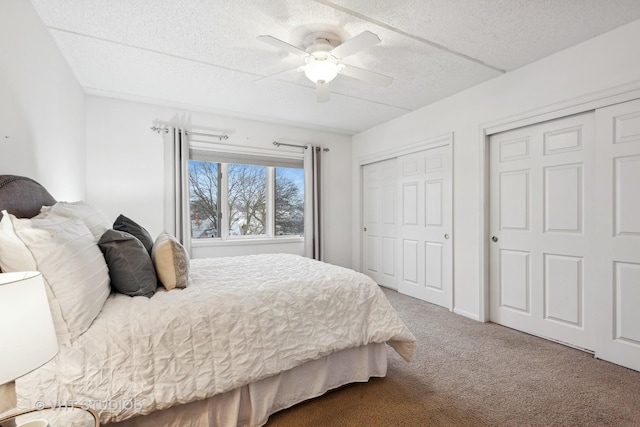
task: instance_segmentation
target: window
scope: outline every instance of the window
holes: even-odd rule
[[[275,168],[275,235],[303,235],[304,231],[304,173],[303,169],[297,168]]]
[[[304,173],[301,159],[276,159],[244,155],[233,155],[197,149],[190,149],[189,176],[191,231],[192,239],[257,237],[302,236],[304,231]]]
[[[203,161],[189,160],[189,167],[190,209],[191,217],[191,234],[192,238],[211,238],[220,237],[221,213],[219,208],[221,205],[220,189],[221,175],[220,164]]]
[[[229,216],[229,235],[267,235],[267,167],[253,165],[227,164],[228,187],[227,200]]]

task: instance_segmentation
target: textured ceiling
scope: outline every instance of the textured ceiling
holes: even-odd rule
[[[640,0],[228,0],[31,0],[83,88],[89,93],[206,110],[231,115],[316,127],[348,133],[355,133],[396,117],[640,18]],[[341,75],[330,83],[331,100],[325,104],[316,102],[314,87],[301,72],[282,72],[300,65],[300,58],[283,52],[256,39],[260,35],[271,35],[301,48],[307,34],[317,31],[331,31],[344,41],[367,30],[380,36],[382,42],[345,59],[345,63],[394,77],[391,87],[378,87]]]

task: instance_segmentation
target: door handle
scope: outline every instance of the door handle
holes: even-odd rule
[[[492,236],[491,240],[494,242],[497,242],[498,241],[498,237],[496,236]]]
[[[364,232],[368,231],[367,230],[366,226],[365,228],[364,226]]]
[[[444,238],[447,239],[449,239],[449,234],[444,234]]]

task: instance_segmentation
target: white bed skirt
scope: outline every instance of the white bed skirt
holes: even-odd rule
[[[110,423],[105,426],[122,427],[155,427],[159,426],[176,427],[195,427],[212,426],[221,427],[244,426],[263,426],[271,414],[301,402],[321,395],[330,390],[349,383],[368,381],[372,377],[385,377],[387,369],[387,350],[385,344],[370,344],[365,346],[344,350],[314,361],[309,362],[277,375],[207,399],[173,407],[143,416],[136,417],[116,423]]]

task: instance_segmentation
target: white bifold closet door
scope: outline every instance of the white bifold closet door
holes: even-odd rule
[[[640,99],[599,109],[594,112],[569,117],[497,134],[490,137],[490,275],[490,320],[503,325],[593,351],[597,357],[640,371]]]
[[[506,326],[588,350],[595,349],[595,321],[594,296],[596,256],[594,249],[594,196],[594,113],[586,113],[492,135],[490,141],[490,320]]]
[[[363,184],[363,271],[381,285],[397,290],[397,247],[398,243],[397,232],[397,183],[396,158],[366,165],[362,167]]]
[[[398,184],[400,233],[399,264],[401,271],[398,288],[400,292],[452,310],[452,242],[451,238],[452,222],[452,172],[451,145],[449,144],[398,157],[399,186]]]
[[[363,272],[373,278],[378,284],[395,289],[402,293],[451,309],[453,288],[452,279],[452,139],[448,137],[433,141],[429,149],[362,166],[363,197],[362,206],[363,239],[362,246]]]
[[[596,110],[597,145],[596,150],[597,173],[596,178],[596,201],[598,221],[597,240],[599,268],[597,278],[597,302],[604,308],[597,323],[596,357],[601,358],[640,371],[640,100],[636,100]]]

